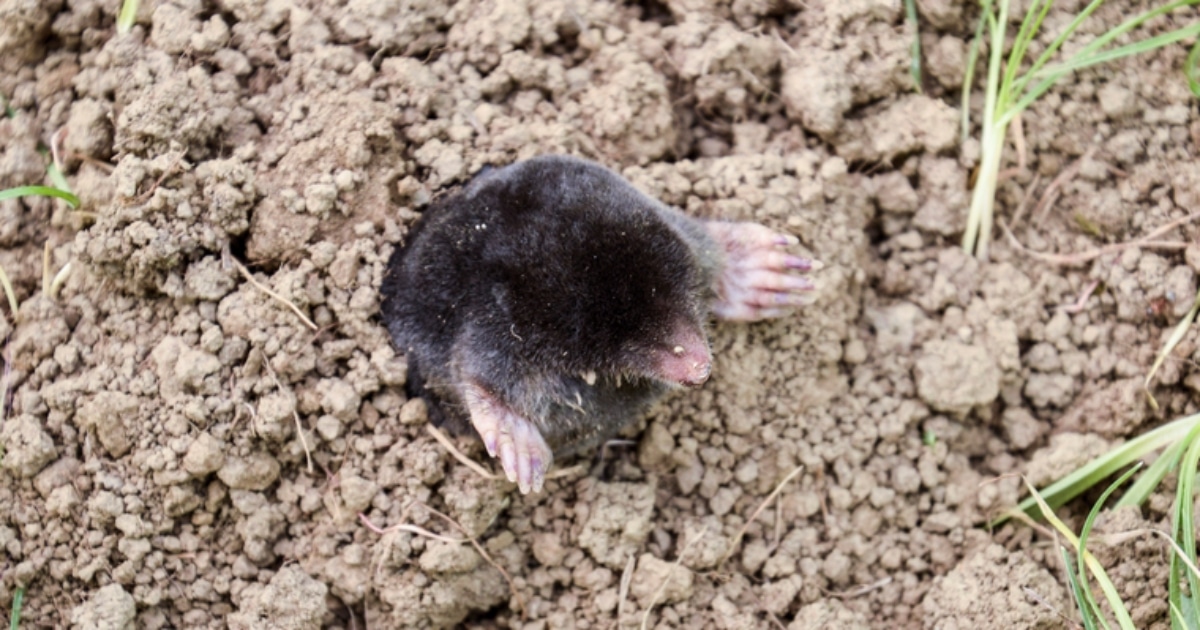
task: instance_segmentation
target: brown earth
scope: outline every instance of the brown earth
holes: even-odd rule
[[[998,237],[991,262],[981,264],[958,249],[978,141],[960,142],[956,103],[975,9],[947,0],[919,1],[926,82],[918,94],[908,73],[913,28],[894,1],[649,0],[638,5],[576,0],[439,2],[145,1],[132,34],[115,34],[116,0],[0,0],[0,90],[12,113],[0,121],[0,188],[44,181],[43,146],[57,148],[83,211],[41,197],[0,202],[0,265],[13,277],[22,307],[3,319],[9,403],[0,432],[0,613],[24,589],[23,627],[508,627],[885,628],[1064,627],[1071,612],[1055,550],[1023,525],[987,532],[985,522],[1019,497],[1021,473],[1042,484],[1119,440],[1195,409],[1200,344],[1191,332],[1159,376],[1157,413],[1146,406],[1140,383],[1170,328],[1190,306],[1200,262],[1197,228],[1186,224],[1157,239],[1181,245],[1125,250],[1074,266],[1049,265]],[[696,216],[754,220],[795,234],[825,264],[816,305],[788,321],[717,329],[715,377],[702,389],[673,396],[616,444],[533,497],[473,473],[426,433],[423,404],[404,397],[405,367],[378,320],[378,289],[387,257],[427,201],[484,167],[551,152],[577,153],[617,168],[645,191]],[[1073,253],[1135,238],[1198,209],[1200,120],[1180,71],[1187,48],[1173,48],[1073,76],[1022,117],[1027,168],[1000,186],[1000,217],[1026,207],[1014,237],[1032,251]],[[1166,627],[1164,545],[1156,538],[1102,550],[1141,627]],[[1105,516],[1105,528],[1164,527],[1170,499],[1161,494],[1144,508]],[[1083,28],[1088,38],[1133,9],[1113,1]],[[313,327],[241,275],[238,261],[311,320]],[[1046,21],[1054,35],[1081,2],[1059,2]],[[64,285],[47,295],[42,280],[70,263]],[[770,492],[798,467],[801,472],[747,525]],[[1055,205],[1036,204],[1065,172]],[[469,456],[485,461],[483,450],[460,439]]]

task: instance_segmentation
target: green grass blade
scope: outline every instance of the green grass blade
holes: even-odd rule
[[[1146,11],[1127,20],[1116,27],[1107,31],[1085,46],[1078,52],[1076,56],[1092,54],[1102,49],[1120,36],[1136,28],[1145,22],[1160,15],[1168,13],[1180,7],[1198,4],[1200,0],[1176,0],[1169,3]]]
[[[1186,60],[1184,71],[1190,90],[1194,96],[1200,98],[1200,80],[1197,79],[1197,64],[1200,63],[1200,39],[1193,46]]]
[[[1142,505],[1150,495],[1170,472],[1176,469],[1186,444],[1183,440],[1168,446],[1159,456],[1121,497],[1114,507],[1137,506]]]
[[[1197,630],[1200,626],[1200,613],[1197,609],[1195,598],[1188,596],[1183,596],[1181,603],[1181,611],[1183,618],[1184,627],[1188,630]]]
[[[117,30],[118,34],[123,35],[130,32],[135,22],[140,0],[125,0],[122,5],[117,21]]]
[[[1072,596],[1080,613],[1082,624],[1085,630],[1097,630],[1097,620],[1103,623],[1102,618],[1097,618],[1085,603],[1085,597],[1077,576],[1074,563],[1065,546],[1058,546],[1066,569],[1066,576]]]
[[[1034,0],[1030,5],[1022,21],[1017,36],[1015,37],[1001,86],[1001,94],[999,100],[1003,110],[1012,97],[1009,90],[1013,88],[1016,78],[1026,54],[1029,45],[1036,36],[1046,15],[1053,4],[1053,0],[1046,0],[1039,5],[1042,0]],[[1042,11],[1038,11],[1040,5]]]
[[[1200,23],[1146,40],[1099,53],[1094,53],[1087,56],[1079,55],[1063,64],[1041,70],[1037,76],[1045,76],[1042,80],[1024,94],[1012,107],[1008,109],[1000,120],[1007,123],[1039,98],[1069,72],[1116,59],[1148,51],[1154,48],[1144,48],[1144,44],[1153,43],[1159,47],[1200,34]]]
[[[1180,470],[1175,503],[1175,539],[1182,548],[1184,557],[1196,563],[1196,543],[1194,533],[1193,509],[1195,484],[1195,472],[1200,464],[1200,428],[1190,431],[1186,440],[1188,447],[1180,464]],[[1186,575],[1192,599],[1200,592],[1200,579],[1189,570]],[[1171,565],[1172,578],[1177,572],[1182,572],[1179,559],[1173,553]]]
[[[997,14],[986,14],[990,35],[988,72],[985,89],[985,99],[982,117],[981,160],[979,167],[979,178],[976,183],[976,192],[982,186],[988,194],[977,203],[974,197],[968,212],[967,222],[963,236],[963,250],[985,261],[990,242],[991,218],[995,188],[994,178],[998,172],[1006,126],[996,126],[998,100],[1009,0],[1000,0]]]
[[[1087,576],[1084,570],[1087,552],[1087,542],[1097,517],[1110,496],[1134,474],[1142,467],[1140,462],[1133,466],[1107,487],[1100,497],[1093,505],[1081,529],[1077,546],[1079,579],[1084,586],[1083,591],[1096,611],[1098,617],[1103,618],[1098,605],[1092,598],[1091,590],[1087,586]],[[1123,627],[1132,627],[1132,621],[1128,611],[1124,610],[1124,617],[1129,618],[1129,626],[1122,621],[1122,613],[1117,609],[1125,609],[1124,605],[1118,595],[1115,599],[1109,595],[1108,599],[1110,605]],[[1106,597],[1110,593],[1105,590]]]
[[[67,191],[51,187],[34,185],[32,186],[22,186],[0,190],[0,201],[26,196],[49,196],[58,198],[64,200],[73,208],[78,208],[80,202],[77,196]]]
[[[53,185],[53,187],[61,191],[73,194],[70,186],[65,177],[53,161],[50,161],[47,166],[47,175]]]
[[[905,0],[906,19],[913,24],[914,30],[914,37],[911,45],[910,52],[911,59],[910,64],[910,73],[914,82],[915,89],[919,93],[923,93],[921,71],[921,52],[920,31],[918,17],[915,0]]]
[[[1024,480],[1041,512],[1044,519],[1050,524],[1070,543],[1072,547],[1080,551],[1080,563],[1086,565],[1103,592],[1123,630],[1135,630],[1132,621],[1107,573],[1091,553],[1079,545],[1079,539],[1058,517],[1027,480]],[[1106,629],[1107,625],[1102,615],[1097,614],[1097,618]],[[1090,590],[1084,590],[1090,597]]]
[[[1102,5],[1105,0],[1092,0],[1055,39],[1039,57],[1034,61],[1029,70],[1016,81],[1012,93],[1019,95],[1024,93],[1026,86],[1035,74],[1053,57],[1066,41],[1088,17]]]
[[[1187,627],[1184,617],[1178,606],[1176,606],[1174,602],[1169,602],[1169,609],[1171,620],[1171,627],[1174,629],[1186,629]]]
[[[1025,512],[1033,516],[1037,500],[1042,497],[1052,509],[1060,506],[1098,483],[1112,474],[1151,453],[1181,440],[1194,428],[1200,425],[1200,414],[1194,414],[1174,421],[1143,434],[1113,449],[1107,453],[1091,461],[1054,483],[1041,490],[1041,497],[1028,497],[1012,510]],[[992,526],[997,526],[1009,518],[1007,513],[992,522]]]
[[[1200,34],[1200,22],[1186,27],[1104,51],[1076,55],[1064,63],[1046,68],[1039,72],[1039,76],[1061,76],[1073,71],[1142,53],[1151,51]]]
[[[12,607],[10,617],[10,630],[18,630],[20,624],[23,601],[25,591],[25,587],[20,587],[15,590],[13,596]]]

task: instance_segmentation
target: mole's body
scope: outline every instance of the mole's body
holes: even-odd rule
[[[794,272],[811,269],[812,261],[786,254],[781,248],[796,241],[756,225],[698,221],[646,197],[610,170],[576,158],[547,156],[488,171],[430,207],[391,260],[383,288],[383,317],[398,347],[409,355],[411,393],[426,397],[435,419],[461,429],[472,426],[522,491],[538,490],[552,459],[596,446],[639,417],[671,386],[698,385],[707,379],[712,365],[705,329],[710,312],[726,319],[752,320],[782,315],[804,302],[812,282]]]

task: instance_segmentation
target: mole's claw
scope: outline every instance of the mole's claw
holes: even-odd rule
[[[515,412],[509,405],[477,384],[471,383],[466,386],[463,397],[467,404],[471,421],[491,456],[497,457],[508,481],[517,483],[522,494],[540,491],[544,484],[545,474],[553,460],[553,453],[538,429],[536,424]]]
[[[500,460],[508,481],[513,482],[517,480],[516,456],[514,446],[511,441],[505,440],[500,446]]]
[[[821,263],[808,258],[788,255],[785,265],[789,268],[800,271],[806,271],[813,270],[814,268],[820,268]]]
[[[532,490],[539,493],[543,488],[544,484],[546,467],[538,456],[534,455],[531,460],[532,476]]]
[[[795,236],[776,233],[763,226],[750,223],[726,223],[713,221],[706,224],[709,234],[720,246],[724,253],[723,265],[713,287],[716,295],[712,305],[712,313],[720,319],[754,321],[786,315],[793,308],[812,304],[813,297],[805,294],[816,288],[815,282],[800,273],[821,269],[823,265],[818,261],[806,257],[789,254],[781,248],[799,243]]]
[[[785,246],[783,247],[799,244],[799,240],[796,236],[788,234],[777,234],[775,237],[775,244],[778,246]]]

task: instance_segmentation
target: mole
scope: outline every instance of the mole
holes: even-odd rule
[[[709,320],[752,321],[781,317],[812,301],[813,280],[804,273],[821,268],[818,261],[788,253],[800,240],[757,224],[699,220],[648,197],[610,169],[580,158],[550,155],[484,170],[462,188],[434,200],[390,258],[382,287],[382,317],[396,346],[408,356],[410,396],[425,398],[433,422],[458,433],[474,431],[522,493],[541,491],[551,462],[596,447],[639,418],[671,388],[697,387],[708,379],[713,365],[707,332]]]

